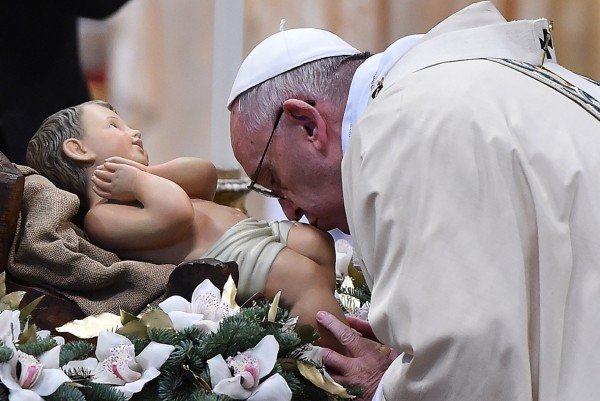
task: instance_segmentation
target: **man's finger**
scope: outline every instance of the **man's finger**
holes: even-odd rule
[[[345,373],[347,366],[349,366],[349,358],[346,357],[330,349],[324,348],[323,347],[322,360],[327,369],[330,374],[334,371],[338,372],[342,378]]]
[[[363,337],[368,338],[375,341],[379,341],[375,335],[368,321],[351,316],[346,315],[346,318],[350,327],[351,327],[360,333]]]
[[[319,311],[316,316],[318,322],[335,336],[342,346],[351,352],[355,349],[360,348],[358,343],[361,338],[353,329],[343,323],[334,316],[327,312]]]

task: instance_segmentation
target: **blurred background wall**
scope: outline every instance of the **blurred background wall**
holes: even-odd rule
[[[178,156],[195,156],[211,159],[221,169],[238,168],[230,152],[228,126],[221,121],[215,124],[215,112],[222,117],[225,100],[230,88],[228,80],[246,54],[261,40],[278,30],[281,19],[285,19],[287,28],[311,26],[331,30],[359,49],[380,52],[398,37],[414,33],[423,33],[454,12],[475,1],[469,0],[132,0],[107,21],[97,22],[82,20],[80,27],[83,64],[95,97],[108,98],[131,126],[141,129],[153,163],[158,163]],[[546,17],[554,22],[554,40],[559,63],[600,81],[600,0],[492,0],[507,19]],[[250,194],[247,200],[248,212],[255,217],[271,219],[280,217],[278,207]],[[221,60],[221,65],[213,65],[213,59]],[[219,35],[218,46],[214,47],[215,37]]]

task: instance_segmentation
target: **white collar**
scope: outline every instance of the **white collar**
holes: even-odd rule
[[[354,74],[349,93],[341,128],[342,148],[342,153],[345,153],[350,139],[352,128],[365,109],[372,93],[381,77],[385,76],[394,65],[423,35],[409,35],[398,40],[388,47],[384,52],[373,55],[360,65]]]

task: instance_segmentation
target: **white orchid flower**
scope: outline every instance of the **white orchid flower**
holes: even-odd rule
[[[43,400],[42,397],[50,395],[56,391],[61,384],[72,381],[59,367],[60,346],[57,346],[42,354],[38,358],[15,349],[12,358],[6,363],[0,365],[0,380],[9,390],[9,401],[34,401]]]
[[[353,315],[360,307],[360,300],[350,295],[336,292],[335,296],[341,304],[348,312],[349,314]],[[352,278],[349,276],[345,276],[342,281],[340,288],[345,289],[354,289],[354,284]]]
[[[349,266],[353,256],[354,251],[352,245],[347,241],[343,239],[339,239],[335,241],[335,245],[336,261],[335,263],[336,277],[341,278],[348,276],[349,272]]]
[[[99,334],[96,349],[96,358],[89,358],[83,361],[72,361],[64,366],[64,370],[79,369],[90,371],[93,376],[93,382],[115,385],[117,389],[124,393],[128,399],[141,390],[145,384],[160,375],[159,369],[169,357],[174,348],[170,345],[151,342],[139,355],[135,356],[134,346],[128,338],[116,333],[107,331]]]
[[[20,323],[19,319],[20,311],[16,310],[5,310],[0,313],[0,339],[4,344],[6,346],[12,347],[12,344],[18,340],[18,337],[21,332],[20,327]]]
[[[275,401],[291,401],[292,393],[287,383],[280,374],[276,374],[259,384],[260,380],[271,372],[276,362],[279,345],[273,335],[267,335],[255,347],[225,360],[220,354],[207,361],[210,371],[210,376],[214,393],[224,395],[234,399],[242,399],[252,401],[270,400]]]
[[[228,302],[227,297],[222,297],[220,290],[207,279],[195,288],[190,302],[180,296],[171,296],[159,304],[159,307],[168,314],[173,324],[174,330],[181,330],[185,328],[195,327],[205,332],[214,332],[218,331],[219,323],[225,318],[235,312],[237,306]]]

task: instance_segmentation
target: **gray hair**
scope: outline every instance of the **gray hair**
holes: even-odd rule
[[[80,139],[84,135],[81,118],[84,104],[96,104],[115,111],[113,107],[107,101],[94,100],[64,109],[46,118],[28,143],[26,155],[27,164],[49,180],[58,188],[75,194],[80,198],[81,209],[87,210],[89,206],[87,198],[87,190],[88,180],[86,174],[87,165],[71,159],[63,152],[63,143],[70,138]]]
[[[361,53],[353,56],[340,56],[324,58],[304,64],[294,69],[279,75],[251,88],[238,96],[232,107],[237,107],[249,131],[255,131],[272,122],[276,113],[285,101],[291,98],[296,98],[304,100],[325,100],[344,107],[346,102],[351,81],[356,69],[371,53]]]

